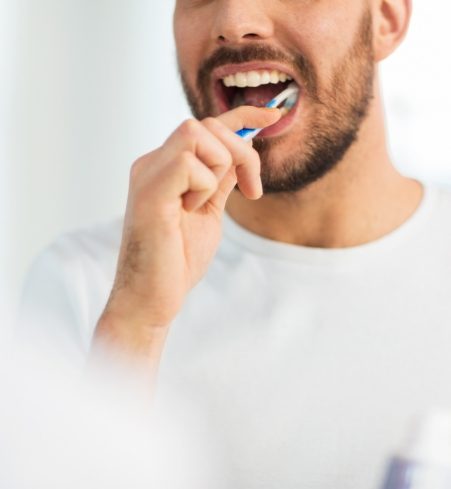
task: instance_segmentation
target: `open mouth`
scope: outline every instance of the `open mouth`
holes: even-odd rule
[[[299,104],[302,94],[302,89],[294,78],[292,74],[282,71],[283,67],[278,68],[270,65],[262,66],[262,62],[251,62],[238,65],[223,66],[214,71],[214,90],[220,113],[223,113],[243,105],[248,105],[258,107],[266,106],[271,100],[282,92],[290,85],[294,83],[299,89],[297,93],[285,100],[279,107],[282,112],[282,118],[272,126],[266,128],[260,133],[259,137],[279,136],[289,130],[294,124],[297,119],[297,115]]]
[[[292,77],[286,73],[278,70],[255,70],[251,71],[243,71],[237,72],[223,76],[216,81],[216,92],[218,96],[222,110],[230,110],[243,105],[248,105],[258,107],[263,107],[275,97],[286,89],[290,83],[294,83]],[[285,101],[281,107],[283,115],[286,116],[296,104],[299,97],[299,92]]]

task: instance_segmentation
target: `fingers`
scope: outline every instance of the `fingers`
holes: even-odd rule
[[[231,128],[240,127],[251,124],[257,124],[262,127],[272,123],[280,117],[280,111],[272,109],[267,110],[253,107],[241,107],[220,118],[208,118],[201,122],[193,119],[185,121],[171,136],[163,146],[167,158],[171,159],[176,158],[184,151],[192,152],[201,161],[215,174],[220,182],[232,165],[236,166],[239,187],[245,197],[251,199],[256,199],[262,196],[262,189],[260,177],[260,162],[258,154],[251,145],[239,138]]]
[[[166,148],[166,155],[169,159],[176,158],[181,153],[185,151],[191,152],[203,162],[216,175],[219,180],[225,175],[233,163],[232,156],[226,146],[217,138],[200,122],[194,119],[190,119],[182,123],[179,127],[169,138],[163,147]]]
[[[189,152],[185,152],[183,155],[183,161],[182,165],[185,167],[188,191],[182,197],[184,209],[189,212],[193,211],[203,206],[216,192],[218,188],[218,179],[211,170],[206,167],[204,163]]]
[[[252,144],[245,142],[234,133],[239,130],[245,128],[264,128],[274,124],[283,116],[279,109],[260,108],[249,106],[242,106],[213,118],[207,118],[202,122],[227,148],[231,152],[236,172],[229,174],[225,182],[221,182],[214,202],[222,210],[230,193],[238,181],[239,187],[244,196],[250,199],[259,199],[263,193],[260,175],[260,159],[258,153],[252,148]]]
[[[156,205],[181,199],[185,210],[192,211],[201,207],[209,200],[219,210],[223,210],[227,199],[237,182],[243,195],[250,199],[256,199],[262,196],[262,188],[260,176],[260,157],[251,145],[236,135],[236,131],[245,127],[265,128],[278,121],[281,116],[279,109],[271,109],[243,106],[226,113],[216,118],[208,118],[202,121],[193,119],[185,121],[168,139],[162,147],[146,157],[141,158],[135,166],[135,176],[134,180],[136,188],[143,187],[145,193],[150,187],[143,182],[154,181],[153,187],[160,190],[153,194],[152,202]]]
[[[281,118],[282,114],[280,109],[260,108],[249,106],[242,106],[217,116],[217,119],[226,125],[230,129],[235,132],[244,128],[264,128],[274,124]]]
[[[237,184],[236,167],[232,166],[225,176],[223,178],[219,184],[217,190],[210,199],[210,203],[221,213],[223,212],[228,198],[230,194]]]
[[[208,166],[190,151],[186,150],[178,154],[176,158],[167,161],[161,148],[147,157],[141,158],[134,163],[131,173],[131,188],[133,188],[134,200],[137,205],[135,212],[139,214],[145,214],[150,208],[167,213],[178,212],[180,199],[185,210],[192,211],[204,205],[217,191],[219,182],[218,178]]]
[[[236,168],[236,174],[241,192],[249,199],[257,199],[261,197],[262,193],[262,188],[260,176],[260,159],[258,154],[249,144],[238,137],[220,120],[216,118],[208,118],[201,122],[208,130],[212,134],[227,148],[231,155],[233,164]]]

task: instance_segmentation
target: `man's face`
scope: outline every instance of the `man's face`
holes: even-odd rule
[[[254,141],[254,147],[260,153],[262,182],[265,193],[295,192],[321,177],[337,164],[356,139],[360,125],[366,115],[373,94],[374,62],[372,46],[372,20],[368,2],[360,0],[260,0],[177,0],[174,22],[179,67],[185,92],[194,115],[199,119],[217,115],[241,104],[263,106],[291,82],[283,77],[285,73],[299,85],[299,96],[294,106],[278,123],[262,132]]]

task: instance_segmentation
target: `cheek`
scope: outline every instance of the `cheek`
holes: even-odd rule
[[[293,12],[291,16],[292,22],[290,31],[294,33],[294,43],[315,67],[319,79],[329,80],[335,68],[348,52],[353,43],[356,30],[358,29],[359,14],[350,12],[349,2],[343,2],[339,0],[333,0],[333,4],[327,1],[317,3],[308,12],[298,13]]]
[[[193,87],[194,85],[198,69],[202,60],[202,53],[205,52],[204,43],[201,36],[202,32],[194,19],[192,23],[188,18],[182,16],[182,19],[175,18],[174,23],[174,37],[176,46],[177,56],[180,68],[184,71],[186,78]]]

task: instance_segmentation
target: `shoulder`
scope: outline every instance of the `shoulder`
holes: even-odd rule
[[[122,220],[118,220],[62,234],[36,257],[28,271],[24,283],[19,311],[19,323],[26,325],[27,333],[36,328],[55,337],[63,332],[80,338],[86,349],[89,343],[93,329],[109,295],[113,282],[122,229]],[[74,339],[71,343],[76,344]]]
[[[68,232],[62,234],[42,252],[42,256],[52,257],[63,262],[69,262],[83,258],[95,260],[99,259],[101,260],[110,255],[117,255],[120,245],[122,229],[122,219],[116,219],[112,221]]]
[[[51,279],[60,281],[67,280],[73,285],[80,282],[84,277],[102,276],[111,281],[114,273],[121,240],[122,226],[122,219],[116,219],[112,221],[84,228],[63,233],[37,255],[29,268],[28,279],[39,276],[43,279]]]
[[[39,295],[41,286],[47,288],[51,286],[70,295],[72,300],[78,295],[78,303],[84,302],[103,301],[108,293],[113,282],[122,233],[122,219],[116,219],[109,222],[61,234],[55,241],[48,246],[36,257],[29,270],[24,289],[32,289],[34,293]]]

